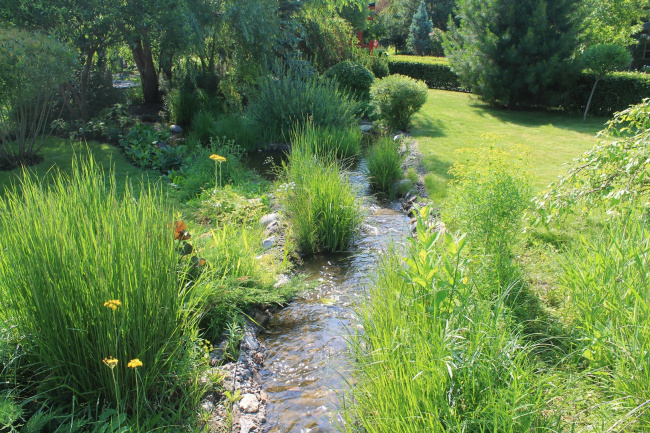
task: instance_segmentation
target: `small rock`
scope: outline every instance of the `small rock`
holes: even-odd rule
[[[201,409],[205,412],[213,412],[215,407],[214,403],[208,400],[205,400],[201,405]]]
[[[259,350],[260,346],[258,342],[256,340],[252,335],[246,334],[243,339],[242,342],[242,347],[248,347],[250,350],[255,351]]]
[[[244,417],[240,418],[240,433],[248,433],[255,429],[256,425],[255,420],[248,417]]]
[[[264,249],[268,249],[272,247],[275,243],[276,242],[276,238],[275,236],[271,236],[266,239],[262,241],[262,245]]]
[[[278,278],[276,282],[273,287],[276,288],[278,288],[290,282],[290,278],[285,274],[281,274]]]
[[[268,398],[269,398],[267,393],[263,391],[260,391],[260,401],[264,404],[268,403]]]
[[[178,134],[183,132],[182,128],[178,125],[172,124],[169,128],[172,133]]]
[[[365,134],[370,134],[372,130],[372,125],[370,124],[364,124],[359,126],[360,130],[360,131]]]
[[[280,217],[281,216],[277,213],[272,213],[261,217],[260,222],[259,220],[260,225],[268,227],[270,224],[276,221],[279,221]]]
[[[239,402],[239,406],[243,413],[253,413],[258,412],[259,408],[259,402],[257,398],[254,394],[245,394]]]
[[[393,138],[394,142],[398,142],[404,138],[404,135],[401,133],[397,133]]]
[[[280,227],[279,223],[276,219],[276,221],[273,221],[267,225],[266,229],[266,233],[271,234],[278,232]]]

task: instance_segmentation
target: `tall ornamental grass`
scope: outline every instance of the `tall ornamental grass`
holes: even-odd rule
[[[0,229],[4,233],[0,253],[0,290],[5,316],[18,332],[17,342],[23,349],[15,384],[26,395],[37,395],[38,401],[47,406],[63,408],[62,414],[84,406],[92,411],[110,408],[132,420],[157,419],[163,424],[184,421],[197,405],[197,388],[195,384],[195,343],[198,315],[192,307],[191,290],[175,249],[172,214],[157,187],[148,185],[137,198],[129,191],[118,197],[113,173],[107,178],[93,160],[74,161],[71,175],[58,174],[50,185],[46,186],[26,175],[20,190],[8,194],[0,203]]]
[[[494,296],[484,290],[469,270],[464,239],[454,240],[452,236],[433,233],[428,227],[429,208],[424,208],[417,213],[417,240],[413,239],[403,256],[391,250],[381,259],[373,282],[369,285],[367,301],[358,311],[364,331],[353,336],[351,345],[356,361],[356,386],[352,389],[349,402],[342,413],[345,421],[343,431],[372,433],[389,432],[412,433],[431,432],[492,432],[519,433],[559,431],[560,414],[552,402],[557,393],[552,376],[540,374],[535,368],[530,345],[525,343],[511,325],[511,318],[504,304],[505,291]]]
[[[283,194],[283,203],[291,222],[291,229],[297,245],[303,253],[311,253],[319,251],[341,251],[347,249],[350,243],[359,230],[363,216],[358,204],[356,191],[347,179],[340,174],[341,168],[333,155],[318,156],[324,153],[319,150],[318,143],[307,146],[294,146],[284,170],[285,186]]]
[[[340,159],[352,158],[359,154],[361,150],[362,133],[357,126],[353,126],[345,128],[334,128],[330,127],[316,126],[313,123],[309,122],[301,127],[299,125],[294,131],[291,138],[291,146],[296,147],[307,148],[311,153],[318,153],[320,157],[334,155]]]
[[[369,148],[367,154],[367,167],[370,184],[374,188],[392,197],[395,195],[394,184],[402,178],[402,171],[401,166],[402,160],[396,143],[391,139],[387,137],[381,139]]]
[[[581,236],[576,247],[563,256],[562,263],[564,274],[561,282],[567,301],[566,320],[574,324],[583,361],[598,373],[592,376],[612,400],[619,399],[628,414],[617,423],[622,426],[630,424],[635,425],[639,431],[648,431],[650,427],[650,232],[650,221],[647,212],[627,207],[617,216],[605,222],[602,228]]]

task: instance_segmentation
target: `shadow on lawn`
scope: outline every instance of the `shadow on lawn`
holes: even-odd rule
[[[443,121],[439,119],[432,118],[428,116],[420,116],[412,121],[410,131],[418,131],[417,133],[413,133],[413,138],[423,137],[432,138],[443,137],[447,136],[445,132],[446,128]]]
[[[566,112],[555,110],[531,109],[510,110],[491,107],[484,103],[475,100],[468,105],[478,117],[492,116],[502,122],[527,127],[553,126],[557,128],[569,130],[581,133],[591,134],[595,136],[597,132],[603,129],[606,121],[610,118],[604,117],[590,116],[585,123],[582,119],[582,114],[575,112]]]

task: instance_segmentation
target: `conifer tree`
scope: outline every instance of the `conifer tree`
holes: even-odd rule
[[[432,47],[430,33],[432,32],[433,26],[431,19],[429,18],[424,0],[422,0],[419,7],[413,16],[412,22],[409,29],[409,35],[407,41],[407,47],[413,54],[420,55],[430,55]]]

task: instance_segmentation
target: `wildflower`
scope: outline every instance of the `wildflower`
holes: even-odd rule
[[[112,369],[115,368],[118,362],[119,361],[111,356],[108,357],[110,358],[105,358],[103,359],[103,363]]]
[[[104,303],[104,306],[113,310],[114,312],[117,308],[117,307],[121,306],[121,301],[117,300],[109,300]]]
[[[213,161],[221,163],[226,161],[226,158],[222,156],[216,154],[212,154],[211,156],[210,154],[210,159],[215,160]]]
[[[136,359],[131,360],[127,365],[128,368],[137,368],[142,366],[143,365],[141,361],[140,360],[136,358]]]

